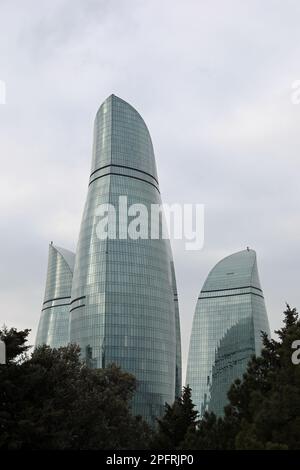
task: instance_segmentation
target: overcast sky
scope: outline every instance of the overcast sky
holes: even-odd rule
[[[186,252],[182,242],[173,243],[180,304],[184,369],[186,361],[191,323],[198,294],[209,271],[222,257],[249,246],[257,251],[259,271],[272,330],[280,327],[285,300],[300,309],[299,211],[300,107],[291,102],[292,83],[300,77],[299,51],[300,47],[300,2],[288,0],[217,0],[53,0],[46,2],[35,0],[0,0],[0,79],[6,82],[6,104],[0,105],[0,206],[1,210],[0,229],[0,279],[1,299],[0,324],[32,329],[32,343],[35,337],[44,290],[49,241],[75,251],[90,169],[93,120],[98,107],[107,96],[113,93],[130,102],[143,116],[152,134],[163,202],[205,203],[205,245],[200,252]]]

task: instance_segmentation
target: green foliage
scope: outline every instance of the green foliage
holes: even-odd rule
[[[5,342],[6,348],[6,360],[8,363],[19,360],[20,361],[25,359],[27,351],[32,347],[25,344],[28,336],[31,330],[28,329],[17,331],[16,328],[12,328],[8,329],[5,325],[0,331],[0,339]]]
[[[300,339],[300,322],[296,309],[292,309],[287,305],[284,321],[284,327],[276,332],[279,340],[269,339],[264,335],[264,347],[261,357],[252,360],[242,382],[235,383],[229,393],[231,407],[236,411],[240,421],[240,428],[236,437],[236,449],[300,449],[300,365],[293,364],[291,358],[293,352],[292,345],[293,341]]]
[[[160,419],[158,419],[158,430],[152,443],[152,447],[156,449],[180,449],[187,433],[195,430],[196,423],[198,413],[196,410],[191,398],[191,388],[188,386],[183,388],[182,396],[176,399],[172,406],[166,403],[165,406],[165,415]]]
[[[30,358],[19,364],[12,362],[0,368],[0,449],[136,449],[145,448],[150,438],[150,430],[140,417],[132,417],[129,404],[136,387],[136,382],[133,376],[120,370],[117,366],[112,365],[104,369],[90,369],[80,360],[78,347],[71,345],[65,348],[52,349],[46,346],[37,348]]]
[[[164,416],[159,419],[156,431],[151,431],[142,419],[131,415],[130,403],[136,387],[135,378],[114,365],[101,369],[91,369],[81,361],[78,347],[71,345],[65,348],[53,349],[46,346],[36,348],[30,359],[26,354],[29,347],[25,345],[29,330],[19,331],[5,328],[0,331],[0,338],[6,342],[8,363],[0,366],[0,449],[137,449],[148,448],[177,450],[196,449],[202,450],[253,449],[267,450],[280,449],[300,449],[300,365],[293,364],[291,358],[294,351],[292,347],[293,342],[300,339],[300,321],[297,311],[287,306],[284,316],[284,326],[276,332],[277,339],[270,339],[264,334],[262,356],[252,358],[242,379],[234,382],[228,393],[229,403],[225,408],[223,418],[218,418],[212,413],[206,413],[201,421],[197,421],[197,412],[191,398],[190,386],[184,388],[181,396],[172,405],[166,404]]]
[[[234,444],[237,428],[235,420],[226,419],[219,418],[213,413],[206,412],[195,430],[190,429],[182,445],[182,449],[197,450],[231,450],[235,448],[235,444]]]

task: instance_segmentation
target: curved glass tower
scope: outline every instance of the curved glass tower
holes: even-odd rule
[[[47,344],[53,348],[57,348],[69,344],[69,306],[71,294],[72,279],[75,259],[75,254],[65,249],[55,246],[51,243],[49,246],[49,250],[47,276],[45,294],[36,339],[36,346],[43,344]]]
[[[139,384],[133,402],[133,411],[151,421],[157,416],[162,414],[165,402],[172,402],[181,385],[181,368],[179,318],[175,278],[169,240],[161,239],[127,238],[125,227],[127,220],[119,206],[119,196],[126,196],[128,209],[132,204],[144,204],[150,213],[151,204],[161,204],[161,200],[153,148],[149,132],[142,118],[134,108],[118,97],[111,95],[100,107],[95,118],[92,165],[88,190],[76,254],[70,310],[70,340],[80,345],[83,356],[91,366],[101,368],[113,362],[135,375]],[[99,239],[97,229],[100,219],[98,209],[101,204],[111,204],[115,209],[116,219],[108,212],[108,233],[115,219],[120,223],[116,238]]]
[[[261,331],[270,332],[263,294],[260,284],[255,251],[248,249],[234,254],[223,259],[211,270],[200,293],[195,311],[190,342],[186,382],[192,389],[193,400],[196,405],[201,417],[206,410],[212,411],[219,415],[223,415],[223,409],[227,402],[227,393],[233,381],[241,376],[245,371],[249,360],[253,354],[260,354],[262,344],[261,337]]]

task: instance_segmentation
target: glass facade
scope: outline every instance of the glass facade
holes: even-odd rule
[[[180,322],[179,309],[178,298],[177,287],[175,273],[174,263],[175,262],[171,261],[172,281],[174,296],[175,320],[176,334],[176,361],[175,384],[175,398],[181,397],[182,381],[181,358],[181,343]],[[171,251],[171,246],[170,249]]]
[[[194,316],[189,351],[186,383],[191,386],[193,400],[201,416],[207,410],[212,411],[218,415],[223,415],[223,409],[227,402],[227,393],[230,386],[235,379],[242,376],[252,355],[260,353],[262,344],[261,339],[261,330],[270,334],[268,321],[263,294],[260,284],[255,251],[247,249],[227,257],[220,261],[210,272],[199,295]]]
[[[117,220],[122,224],[122,216],[119,210],[119,196],[127,196],[128,207],[133,204],[144,204],[150,213],[151,204],[161,204],[159,187],[154,154],[150,134],[142,118],[134,108],[112,94],[101,106],[96,116],[94,128],[94,139],[92,165],[87,197],[82,220],[76,256],[72,287],[70,311],[70,341],[79,344],[84,357],[91,366],[101,368],[113,362],[135,375],[139,384],[133,402],[133,412],[141,415],[151,422],[163,412],[165,402],[171,403],[181,387],[181,361],[179,316],[175,276],[169,240],[159,239],[123,239],[119,232],[117,239],[98,239],[97,228],[100,218],[96,210],[99,205],[109,203],[115,207]],[[108,228],[112,219],[108,214]]]
[[[62,248],[49,244],[49,250],[47,276],[45,294],[36,339],[36,346],[46,344],[53,348],[57,348],[69,344],[69,314],[71,291],[73,271],[74,268],[75,254]]]

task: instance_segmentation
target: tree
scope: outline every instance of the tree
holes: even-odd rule
[[[182,445],[182,449],[199,450],[231,450],[235,449],[235,438],[237,431],[237,426],[235,420],[230,419],[228,415],[226,420],[216,416],[213,412],[205,412],[203,417],[199,422],[196,429],[190,429]]]
[[[53,349],[47,346],[38,347],[29,358],[21,363],[12,362],[0,367],[0,449],[136,449],[145,448],[150,438],[151,433],[146,423],[139,417],[132,416],[130,412],[130,402],[136,387],[136,380],[132,375],[122,371],[115,364],[103,369],[91,369],[81,362],[79,348],[73,344],[65,348]]]
[[[229,393],[230,407],[237,415],[240,422],[240,428],[236,437],[236,449],[300,449],[300,365],[294,365],[291,359],[293,351],[292,346],[293,342],[300,339],[300,323],[298,314],[295,308],[291,309],[288,304],[285,313],[284,324],[283,328],[275,332],[280,340],[269,339],[265,334],[263,338],[264,346],[261,357],[255,358],[251,361],[242,382],[238,381],[233,385]]]
[[[158,430],[153,440],[152,447],[159,449],[179,449],[182,442],[183,442],[188,431],[194,430],[196,425],[198,412],[196,410],[191,398],[191,388],[188,386],[183,388],[181,397],[177,398],[172,405],[165,403],[165,415],[160,419],[158,419]]]
[[[24,344],[28,341],[28,336],[31,330],[27,329],[18,331],[16,328],[12,328],[8,329],[5,325],[0,331],[0,339],[5,342],[6,350],[6,360],[8,364],[13,361],[25,359],[27,352],[32,346]]]

